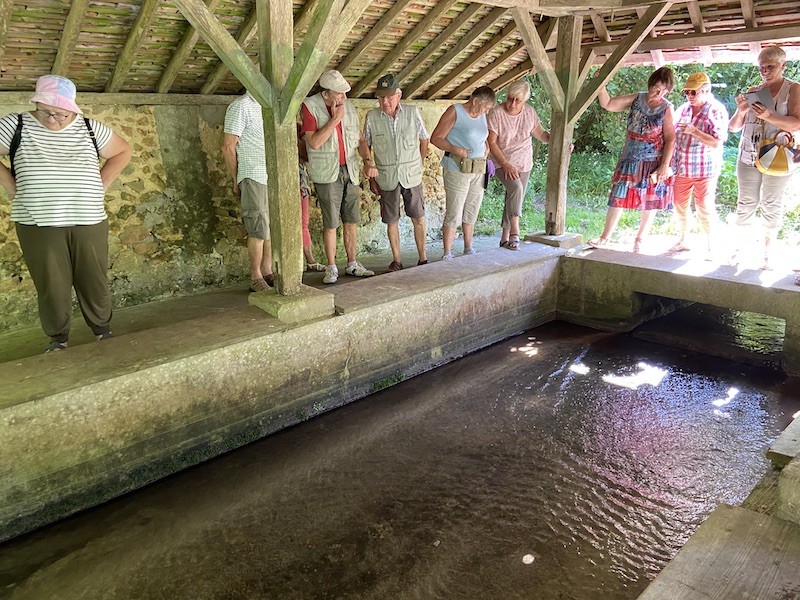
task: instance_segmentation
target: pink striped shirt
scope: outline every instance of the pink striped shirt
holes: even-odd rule
[[[673,163],[673,167],[677,176],[692,178],[705,178],[718,176],[721,170],[723,155],[723,145],[727,137],[729,116],[725,106],[715,98],[711,98],[696,115],[692,115],[691,105],[687,102],[680,106],[677,111],[676,126],[676,142]],[[692,125],[702,132],[710,135],[719,140],[721,144],[716,148],[712,148],[691,135],[681,132],[680,125]]]

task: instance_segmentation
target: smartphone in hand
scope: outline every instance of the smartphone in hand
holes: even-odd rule
[[[746,100],[748,105],[751,106],[756,103],[760,103],[766,108],[772,107],[773,103],[772,97],[768,89],[764,88],[753,92],[748,92],[744,94]]]

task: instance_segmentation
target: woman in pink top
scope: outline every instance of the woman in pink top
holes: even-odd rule
[[[519,250],[519,224],[525,192],[532,166],[532,136],[544,143],[550,143],[550,132],[543,129],[539,118],[534,108],[526,103],[531,94],[529,84],[524,81],[518,81],[510,85],[506,100],[490,111],[487,118],[489,133],[488,142],[491,154],[498,167],[496,175],[505,188],[505,205],[502,222],[502,232],[500,246],[512,250]]]

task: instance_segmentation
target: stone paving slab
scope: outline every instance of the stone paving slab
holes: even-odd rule
[[[800,417],[794,419],[772,445],[767,453],[767,456],[775,467],[781,468],[786,466],[792,460],[800,454]]]

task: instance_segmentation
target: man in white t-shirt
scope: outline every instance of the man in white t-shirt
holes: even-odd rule
[[[262,107],[248,92],[231,103],[226,112],[222,150],[227,170],[233,181],[233,190],[236,195],[240,195],[243,220],[248,238],[247,244],[251,271],[251,292],[265,291],[274,285],[269,225],[265,149]]]

